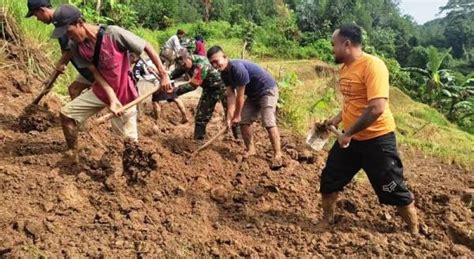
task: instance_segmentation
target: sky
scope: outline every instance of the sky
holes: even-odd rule
[[[438,18],[443,16],[436,16],[439,12],[439,8],[445,5],[449,0],[400,0],[400,8],[403,14],[408,14],[412,16],[418,24],[423,24],[428,21]]]

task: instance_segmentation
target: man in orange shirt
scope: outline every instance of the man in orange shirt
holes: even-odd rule
[[[412,233],[418,233],[418,221],[413,195],[408,189],[404,182],[403,175],[403,166],[398,154],[395,136],[395,122],[389,107],[389,72],[383,61],[376,57],[362,52],[362,29],[356,25],[346,25],[335,31],[332,38],[333,50],[337,63],[342,64],[340,71],[340,88],[344,99],[343,110],[336,116],[328,120],[326,124],[337,126],[342,120],[344,133],[330,150],[326,165],[321,175],[320,191],[322,195],[323,217],[317,226],[321,230],[327,229],[333,222],[338,195],[360,169],[364,169],[378,197],[380,203],[395,206]]]

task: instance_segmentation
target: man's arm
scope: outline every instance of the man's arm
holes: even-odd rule
[[[158,74],[160,77],[160,84],[162,88],[166,91],[168,91],[171,89],[171,85],[170,80],[168,74],[163,65],[158,55],[151,45],[147,42],[145,45],[144,51],[145,51],[158,70]]]
[[[236,108],[236,96],[235,91],[232,87],[228,86],[226,90],[227,102],[227,111],[226,118],[228,122],[228,126],[230,127],[231,125],[231,121],[234,115]]]
[[[64,50],[63,52],[62,50],[62,55],[60,59],[58,61],[55,66],[55,70],[61,73],[63,73],[65,69],[65,68],[71,59],[72,57],[72,52],[69,50]]]
[[[383,113],[387,102],[387,98],[377,98],[369,101],[368,105],[361,116],[357,120],[352,127],[348,129],[344,134],[350,137],[365,129],[374,123]]]
[[[124,113],[116,111],[122,107],[122,105],[118,99],[113,89],[106,81],[94,65],[91,65],[87,67],[90,70],[94,77],[96,84],[103,88],[108,98],[109,102],[109,108],[116,116],[120,116]]]
[[[236,93],[237,92],[235,100],[235,110],[233,115],[232,122],[233,124],[237,124],[240,122],[241,118],[241,114],[245,100],[245,86],[239,86],[241,87],[237,87]]]

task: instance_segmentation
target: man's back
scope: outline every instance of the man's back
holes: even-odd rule
[[[274,87],[276,87],[276,82],[269,73],[262,68],[256,64],[245,60],[232,60],[229,62],[231,67],[230,71],[226,71],[222,72],[222,78],[228,87],[229,86],[236,88],[242,86],[246,86],[245,94],[251,99],[257,98],[262,96]]]
[[[179,39],[177,35],[175,35],[168,39],[164,45],[165,48],[168,48],[173,50],[177,52],[181,47],[181,45]]]

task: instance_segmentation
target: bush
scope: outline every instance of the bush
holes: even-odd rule
[[[333,63],[334,61],[332,46],[331,41],[327,39],[318,39],[317,41],[312,44],[311,45],[315,52],[315,57],[316,57],[320,60],[325,62],[329,62]]]

